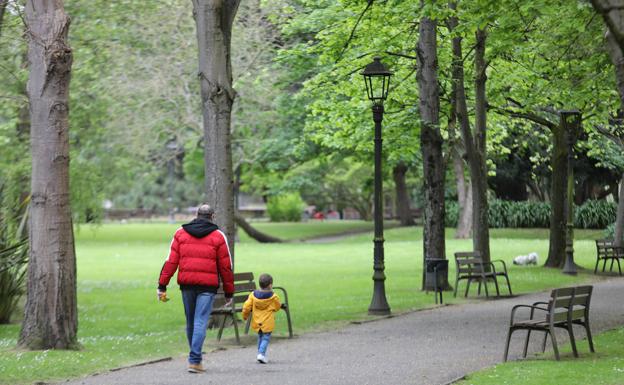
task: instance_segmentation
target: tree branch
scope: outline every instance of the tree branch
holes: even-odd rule
[[[374,1],[375,0],[368,0],[365,8],[361,13],[358,18],[352,30],[348,39],[345,43],[335,62],[336,63],[338,63],[341,59],[344,53],[348,47],[352,39],[354,38],[355,32],[357,28],[365,13],[369,10],[372,5]]]
[[[517,118],[528,120],[546,127],[552,130],[557,128],[559,126],[553,122],[534,113],[529,112],[525,112],[515,111],[494,106],[488,104],[488,110],[491,110],[498,114],[512,117]]]

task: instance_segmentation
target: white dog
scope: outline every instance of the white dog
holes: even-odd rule
[[[513,264],[518,265],[537,265],[538,261],[538,254],[535,252],[533,252],[527,255],[522,255],[518,256],[513,259]]]

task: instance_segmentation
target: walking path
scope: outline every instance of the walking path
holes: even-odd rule
[[[185,372],[186,362],[184,356],[169,361],[129,368],[72,381],[62,384],[151,384],[263,384],[446,384],[469,373],[501,362],[511,307],[519,303],[530,303],[547,298],[548,293],[539,293],[512,298],[483,301],[471,304],[455,305],[414,312],[372,322],[351,325],[331,332],[305,334],[292,340],[280,339],[273,340],[268,353],[269,365],[256,364],[254,339],[248,336],[250,345],[242,348],[234,347],[205,354],[204,364],[209,371],[205,374],[189,374]],[[593,335],[624,324],[624,279],[615,278],[594,284],[590,318]],[[510,360],[521,357],[523,333],[515,333],[510,350]],[[576,343],[581,356],[590,354],[585,340]],[[535,352],[540,345],[541,338],[534,336],[530,348]],[[582,328],[574,329],[578,341],[585,336]],[[567,334],[562,334],[558,340],[562,345],[568,342]],[[564,354],[563,359],[572,357]],[[595,348],[600,353],[600,345]]]

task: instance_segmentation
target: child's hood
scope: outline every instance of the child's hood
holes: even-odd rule
[[[276,296],[273,291],[254,290],[253,295],[255,299],[254,304],[259,310],[263,310],[267,309],[274,300]]]

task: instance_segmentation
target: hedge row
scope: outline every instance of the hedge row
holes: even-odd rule
[[[545,202],[523,201],[513,201],[495,200],[489,202],[489,224],[491,228],[548,228],[550,224],[550,204]],[[589,200],[580,206],[575,206],[574,217],[574,224],[576,228],[595,229],[603,229],[615,221],[617,208],[617,204],[603,200]],[[457,202],[446,202],[446,226],[451,227],[457,226],[459,214],[459,208]]]

